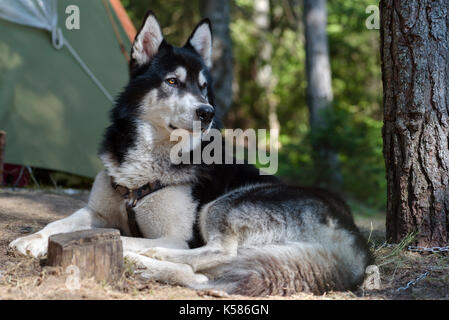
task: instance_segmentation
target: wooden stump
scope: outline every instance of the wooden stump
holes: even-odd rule
[[[79,275],[80,279],[93,277],[97,280],[110,282],[118,279],[123,271],[123,255],[122,242],[120,238],[120,232],[115,229],[92,229],[69,233],[57,234],[50,237],[48,249],[47,262],[48,266],[62,266],[65,270],[70,266],[76,266],[79,270]]]

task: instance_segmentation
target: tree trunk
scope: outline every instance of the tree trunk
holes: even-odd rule
[[[441,246],[449,244],[449,138],[449,123],[448,119],[449,103],[449,4],[447,0],[426,0],[416,1],[385,0],[380,2],[381,22],[381,48],[384,95],[384,124],[383,131],[385,164],[388,187],[387,202],[387,240],[398,242],[411,232],[418,231],[417,244],[424,246]]]
[[[212,23],[213,35],[213,60],[212,75],[214,83],[213,87],[217,105],[219,110],[219,116],[223,116],[231,106],[232,102],[232,87],[233,75],[232,52],[232,44],[229,27],[230,19],[230,6],[228,0],[201,0],[200,5],[201,15],[210,19]]]
[[[254,3],[255,15],[255,23],[260,33],[260,42],[261,44],[260,48],[259,63],[256,81],[257,81],[259,85],[265,89],[265,97],[267,101],[269,109],[268,110],[268,118],[269,126],[272,131],[270,133],[270,140],[274,141],[274,146],[279,149],[280,147],[279,137],[280,129],[280,125],[277,114],[278,99],[273,92],[278,80],[273,74],[272,69],[271,62],[273,51],[273,47],[270,39],[267,39],[266,35],[270,30],[270,0],[259,0]]]
[[[310,125],[313,137],[315,132],[326,127],[325,113],[331,110],[333,97],[331,82],[331,74],[327,33],[327,15],[326,0],[304,0],[304,17],[306,48],[306,63],[307,85],[306,95],[307,99],[307,104],[309,109]],[[313,147],[316,152],[315,157],[315,161],[323,170],[326,180],[332,183],[341,184],[342,180],[341,174],[339,168],[339,163],[337,155],[332,146],[328,145],[325,141],[317,141]]]

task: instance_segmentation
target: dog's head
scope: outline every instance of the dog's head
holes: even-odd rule
[[[201,21],[194,30],[184,47],[174,47],[164,39],[161,28],[154,14],[149,12],[134,41],[131,52],[130,71],[130,81],[126,91],[127,99],[131,98],[133,102],[127,101],[127,104],[138,105],[141,120],[146,121],[159,130],[168,133],[178,128],[192,131],[194,121],[200,121],[202,130],[207,130],[212,126],[215,110],[209,70],[211,66],[212,42],[211,25],[208,19]]]

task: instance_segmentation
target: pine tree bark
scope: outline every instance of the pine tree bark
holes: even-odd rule
[[[382,0],[380,4],[381,24],[381,48],[384,95],[384,122],[383,133],[387,183],[387,240],[394,242],[398,242],[411,232],[418,231],[417,244],[424,246],[438,246],[449,245],[449,119],[449,2],[445,0],[414,0],[410,1],[390,0]]]
[[[212,23],[213,35],[213,55],[212,77],[214,82],[213,86],[216,103],[219,109],[219,116],[223,116],[231,106],[233,95],[232,87],[233,77],[232,44],[229,27],[230,21],[230,5],[228,0],[201,0],[200,5],[201,15],[210,19]]]
[[[326,121],[324,114],[332,108],[333,95],[331,81],[331,73],[327,32],[327,0],[304,0],[304,18],[306,49],[306,64],[307,86],[306,95],[309,112],[310,126],[313,134],[316,130],[326,127]],[[316,151],[314,159],[318,166],[322,168],[323,178],[331,183],[341,184],[342,180],[337,153],[333,150],[333,146],[323,144],[324,141],[315,142],[311,142],[317,145],[313,146]]]

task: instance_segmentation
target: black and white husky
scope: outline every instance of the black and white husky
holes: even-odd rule
[[[172,46],[164,39],[158,21],[150,11],[133,44],[129,83],[118,99],[111,115],[112,124],[106,131],[100,152],[105,169],[97,175],[86,207],[77,211],[67,218],[51,223],[38,233],[14,240],[9,246],[23,253],[38,257],[46,254],[49,235],[91,228],[117,228],[121,230],[125,257],[134,261],[153,279],[196,288],[216,288],[232,293],[255,296],[279,294],[284,295],[302,291],[320,294],[330,290],[353,290],[363,281],[365,269],[372,259],[366,243],[355,225],[348,206],[337,197],[323,190],[282,185],[275,177],[260,175],[258,169],[247,164],[175,165],[170,161],[170,150],[176,142],[170,140],[170,133],[177,128],[192,131],[192,121],[200,121],[203,129],[208,130],[214,122],[214,101],[209,70],[211,66],[212,44],[210,20],[203,20],[195,29],[186,44],[180,48]]]

